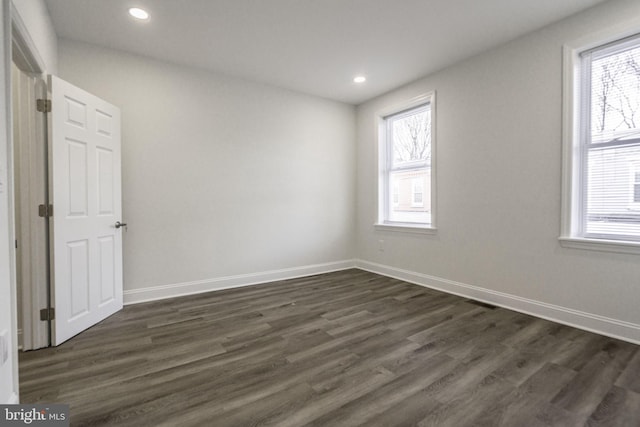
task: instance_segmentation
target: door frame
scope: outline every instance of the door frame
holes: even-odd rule
[[[45,256],[34,259],[25,255],[21,259],[21,271],[32,277],[44,277],[45,281],[27,280],[17,284],[16,257],[15,247],[11,254],[12,279],[15,292],[21,292],[22,331],[18,331],[17,344],[25,350],[41,348],[50,345],[50,322],[40,321],[39,309],[50,307],[49,242],[48,220],[42,218],[45,227],[35,227],[28,221],[22,221],[20,230],[16,229],[15,212],[16,204],[21,202],[15,197],[19,194],[14,187],[16,170],[13,164],[13,158],[15,150],[12,130],[8,143],[11,162],[8,170],[10,195],[10,228],[13,232],[12,241],[25,242],[25,248],[36,242],[46,242]],[[32,76],[37,76],[42,83],[33,88],[38,98],[46,98],[45,65],[27,28],[12,1],[9,1],[11,26],[11,59],[20,70]],[[28,144],[32,146],[39,144],[45,148],[45,168],[48,166],[47,151],[47,137],[46,118],[46,114],[35,113],[35,105],[28,105],[33,112],[32,121],[37,130],[31,134]],[[21,206],[23,217],[32,218],[37,215],[38,205],[49,201],[36,198],[35,191],[30,193],[29,202]],[[44,186],[41,188],[48,199],[48,173],[45,169],[43,182],[36,182],[30,179],[25,183],[31,188],[35,186]],[[20,164],[21,168],[29,170],[33,165]],[[14,86],[9,72],[9,90]],[[38,238],[34,239],[35,233],[39,233]],[[12,111],[12,116],[19,112]]]

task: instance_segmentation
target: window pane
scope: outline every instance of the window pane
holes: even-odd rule
[[[389,122],[389,129],[392,146],[393,155],[392,162],[392,168],[409,166],[416,163],[421,164],[430,163],[431,155],[431,122],[430,105],[425,106],[407,113],[402,113],[388,118]]]
[[[397,188],[397,203],[391,201],[388,207],[388,220],[393,222],[414,223],[418,223],[427,224],[431,223],[430,198],[430,168],[423,168],[394,172],[390,173],[390,191]],[[416,182],[420,182],[420,192],[415,192],[416,186]],[[416,196],[420,201],[419,205],[416,202]]]
[[[631,238],[640,236],[640,212],[637,205],[639,195],[635,183],[635,168],[634,163],[640,160],[640,145],[600,149],[591,149],[588,154],[588,169],[586,199],[586,233],[606,235]]]
[[[591,118],[592,142],[597,143],[629,139],[640,138],[640,45],[636,47],[595,59],[591,64]]]

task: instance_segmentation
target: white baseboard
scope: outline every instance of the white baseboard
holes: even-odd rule
[[[10,396],[8,401],[7,404],[18,404],[19,402],[19,398],[17,393],[12,393],[12,395]]]
[[[255,273],[216,278],[136,289],[125,290],[123,295],[124,305],[128,305],[157,300],[213,291],[248,286],[281,280],[284,280],[355,268],[355,260],[340,261]]]
[[[284,280],[355,268],[398,279],[407,282],[491,304],[563,324],[640,345],[640,325],[530,299],[437,277],[362,260],[345,260],[334,262],[218,278],[128,290],[124,290],[124,304],[127,305],[212,291],[256,285],[280,280]]]
[[[577,328],[633,343],[640,344],[640,325],[542,302],[437,277],[361,260],[355,260],[357,268],[430,288],[495,305]]]

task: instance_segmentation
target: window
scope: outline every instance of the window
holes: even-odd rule
[[[630,209],[635,210],[640,210],[640,158],[638,161],[633,163],[631,177],[631,188],[630,192],[631,194],[631,198]]]
[[[400,107],[379,115],[380,124],[379,129],[380,176],[379,183],[379,214],[377,226],[386,229],[398,229],[423,231],[434,228],[433,191],[433,174],[434,140],[433,135],[434,93],[419,97]]]
[[[412,207],[424,207],[423,194],[423,181],[422,177],[420,178],[414,178],[412,181]]]
[[[569,66],[572,82],[565,82],[573,90],[572,99],[565,104],[573,106],[570,112],[565,111],[565,154],[564,171],[565,181],[564,198],[563,241],[580,240],[605,243],[611,246],[606,250],[616,250],[612,245],[619,244],[639,247],[625,250],[640,253],[640,170],[636,165],[640,166],[640,36],[634,36],[586,49],[573,51]]]
[[[400,194],[399,183],[397,182],[395,182],[393,188],[393,206],[395,207],[399,206],[399,192]]]

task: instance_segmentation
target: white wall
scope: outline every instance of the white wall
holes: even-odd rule
[[[246,81],[76,42],[59,40],[59,69],[62,78],[121,107],[123,120],[123,219],[130,225],[124,236],[125,303],[131,290],[196,281],[214,282],[225,277],[279,270],[352,259],[355,254],[355,173],[355,107]],[[162,295],[150,293],[136,299]],[[189,285],[182,290],[196,290]],[[209,282],[204,289],[214,286]]]
[[[357,111],[358,153],[358,253],[365,267],[521,309],[640,341],[640,263],[637,256],[567,249],[559,246],[561,194],[561,128],[562,44],[611,25],[619,24],[640,14],[640,1],[609,2],[434,74],[359,106]],[[373,227],[376,211],[375,111],[430,90],[437,91],[437,136],[438,234],[434,237],[376,232]],[[384,240],[384,251],[379,250],[379,240]]]

